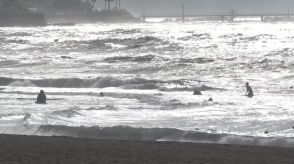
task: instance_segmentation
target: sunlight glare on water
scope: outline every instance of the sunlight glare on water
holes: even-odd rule
[[[0,42],[1,52],[0,61],[0,122],[6,122],[5,127],[1,125],[0,132],[13,133],[18,134],[31,129],[10,131],[5,128],[7,124],[19,117],[30,116],[24,125],[45,125],[75,127],[102,127],[125,126],[137,128],[172,128],[189,131],[213,132],[220,134],[227,134],[269,137],[294,137],[293,105],[294,83],[293,77],[294,61],[293,54],[294,32],[293,23],[240,22],[234,23],[208,22],[196,22],[178,23],[174,22],[160,23],[121,24],[89,24],[70,26],[52,26],[36,28],[0,28],[1,35]],[[48,105],[38,105],[34,104],[36,96],[40,89],[45,90],[48,100]],[[256,94],[252,99],[245,97],[245,84],[248,80]],[[196,87],[201,91],[203,96],[193,96],[193,91]],[[213,98],[214,102],[209,102],[208,98]],[[99,95],[103,92],[104,96]]]

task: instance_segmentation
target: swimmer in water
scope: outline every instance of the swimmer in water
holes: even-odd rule
[[[37,101],[34,103],[39,104],[47,104],[46,101],[46,96],[44,91],[42,90],[40,90],[40,92],[37,97]]]
[[[251,87],[247,81],[245,85],[246,87],[246,97],[247,95],[250,99],[251,98],[254,96],[253,91]]]

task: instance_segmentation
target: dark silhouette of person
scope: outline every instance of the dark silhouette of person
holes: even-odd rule
[[[47,104],[46,101],[46,96],[43,90],[40,90],[40,92],[37,97],[37,101],[34,103],[39,104]]]
[[[251,87],[247,81],[245,85],[246,87],[247,92],[246,90],[246,96],[250,97],[251,98],[254,96],[253,91]]]
[[[193,93],[193,95],[202,95],[201,91],[197,89],[195,89]]]

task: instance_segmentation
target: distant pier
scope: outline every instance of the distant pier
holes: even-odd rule
[[[166,14],[158,15],[148,14],[144,13],[144,18],[143,20],[147,18],[178,18],[182,20],[184,22],[186,18],[207,18],[204,20],[216,20],[233,22],[236,21],[236,18],[260,18],[260,21],[267,21],[266,17],[267,18],[284,18],[290,20],[293,16],[294,18],[294,13],[290,13],[288,9],[288,12],[286,13],[256,13],[250,14],[242,13],[238,13],[236,9],[230,9],[229,13],[227,14],[185,14],[184,7],[184,5],[183,4],[181,15],[179,14],[174,14],[169,15],[171,14],[164,15]]]

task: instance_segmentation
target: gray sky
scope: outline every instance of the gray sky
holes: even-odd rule
[[[247,13],[252,12],[256,13],[273,12],[287,12],[288,8],[294,13],[294,0],[121,0],[122,6],[128,9],[135,14],[138,15],[142,14],[145,11],[148,15],[148,13],[161,14],[176,14],[181,12],[181,4],[185,2],[186,13],[190,14],[197,13],[224,13],[229,12],[229,9],[236,8],[240,12]],[[97,2],[101,8],[104,8],[104,0],[97,0]]]

